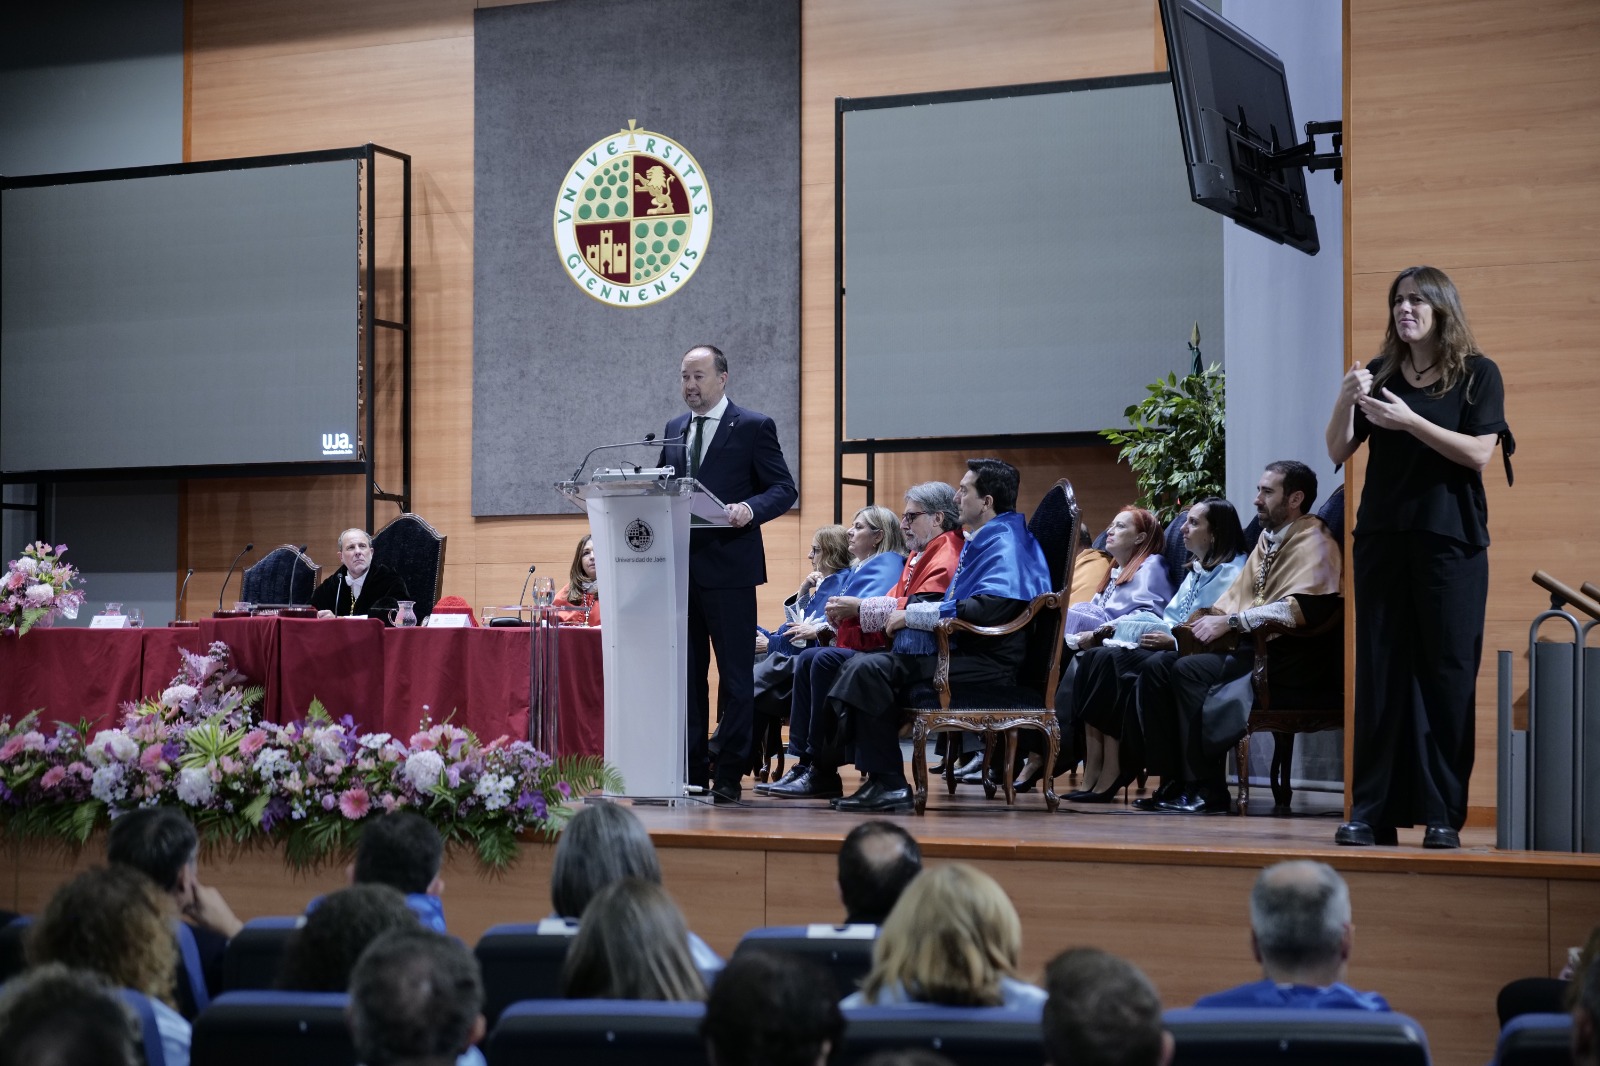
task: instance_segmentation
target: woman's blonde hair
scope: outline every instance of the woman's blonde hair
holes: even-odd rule
[[[563,969],[563,996],[570,999],[593,998],[676,1001],[705,1001],[707,989],[690,953],[687,926],[677,906],[658,884],[630,877],[605,886],[586,907]]]
[[[592,539],[591,534],[584,534],[578,542],[569,572],[567,599],[570,605],[581,606],[585,599],[584,585],[591,583],[583,567],[583,556]],[[597,577],[593,583],[597,584]]]
[[[1409,354],[1409,346],[1398,337],[1393,311],[1395,298],[1401,283],[1408,279],[1414,280],[1420,294],[1432,307],[1441,375],[1432,394],[1441,395],[1452,390],[1465,374],[1467,359],[1481,354],[1465,317],[1458,291],[1448,276],[1442,271],[1430,266],[1412,266],[1400,272],[1389,287],[1386,332],[1379,353],[1384,363],[1374,375],[1373,392],[1377,393],[1398,371],[1402,360]]]
[[[829,574],[848,569],[854,563],[849,551],[848,530],[839,524],[820,527],[815,533],[813,539],[819,549],[813,564],[817,569]]]
[[[953,863],[924,870],[913,880],[887,917],[874,948],[873,967],[862,987],[867,1000],[872,1003],[885,988],[900,985],[908,999],[954,1006],[994,1006],[1002,1004],[1001,978],[1015,977],[1022,947],[1019,916],[1003,889],[989,876],[966,864]]]
[[[874,554],[885,552],[893,552],[903,555],[907,551],[899,516],[887,508],[877,505],[870,505],[859,510],[855,517],[864,520],[868,526],[878,531],[881,535]]]
[[[30,966],[53,962],[99,974],[114,986],[131,989],[175,1007],[173,995],[177,958],[174,924],[177,920],[176,905],[148,876],[129,867],[114,866],[90,868],[58,889],[29,933],[26,950]]]

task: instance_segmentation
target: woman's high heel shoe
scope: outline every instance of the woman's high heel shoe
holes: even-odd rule
[[[1117,792],[1122,792],[1126,803],[1126,791],[1133,781],[1136,775],[1130,772],[1118,776],[1109,788],[1100,792],[1085,790],[1076,791],[1068,794],[1065,798],[1070,802],[1085,803],[1111,803],[1115,801]]]
[[[1019,793],[1030,792],[1043,776],[1044,763],[1043,756],[1038,753],[1031,753],[1027,756],[1013,785],[1015,791]]]

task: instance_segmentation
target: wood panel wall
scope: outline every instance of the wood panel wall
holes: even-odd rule
[[[1422,262],[1442,268],[1455,280],[1477,339],[1505,375],[1508,421],[1517,435],[1516,486],[1508,488],[1498,453],[1485,473],[1490,517],[1490,591],[1477,705],[1477,755],[1470,796],[1477,822],[1491,822],[1496,798],[1496,649],[1515,651],[1514,694],[1526,701],[1528,623],[1549,601],[1528,578],[1543,567],[1572,584],[1600,579],[1600,541],[1593,518],[1600,509],[1600,446],[1593,431],[1600,398],[1592,339],[1600,328],[1600,48],[1600,7],[1584,0],[1535,0],[1512,7],[1489,0],[1348,0],[1345,142],[1347,158],[1348,360],[1370,358],[1383,337],[1388,286],[1399,269]],[[1351,465],[1351,497],[1361,484],[1362,462]]]

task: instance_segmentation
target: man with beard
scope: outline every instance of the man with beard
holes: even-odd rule
[[[1290,629],[1317,626],[1339,608],[1342,571],[1342,548],[1321,519],[1308,512],[1318,493],[1315,473],[1297,460],[1269,463],[1257,485],[1256,509],[1264,531],[1239,576],[1216,603],[1188,625],[1196,642],[1208,649],[1176,659],[1157,658],[1138,677],[1135,699],[1146,745],[1148,769],[1164,782],[1155,795],[1136,804],[1139,808],[1181,813],[1227,813],[1231,800],[1226,784],[1225,758],[1240,735],[1222,736],[1202,711],[1213,687],[1249,674],[1256,658],[1251,631],[1271,621]],[[1272,685],[1276,698],[1297,706],[1339,691],[1342,669],[1338,648],[1344,635],[1333,631],[1325,639],[1275,640],[1270,649],[1270,674],[1287,682]]]

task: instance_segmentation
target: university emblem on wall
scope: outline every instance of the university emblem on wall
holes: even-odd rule
[[[628,128],[589,147],[569,169],[557,197],[554,214],[555,243],[568,276],[591,297],[617,307],[647,306],[675,294],[702,264],[714,213],[708,183],[694,157],[675,140],[637,127],[632,119]]]

